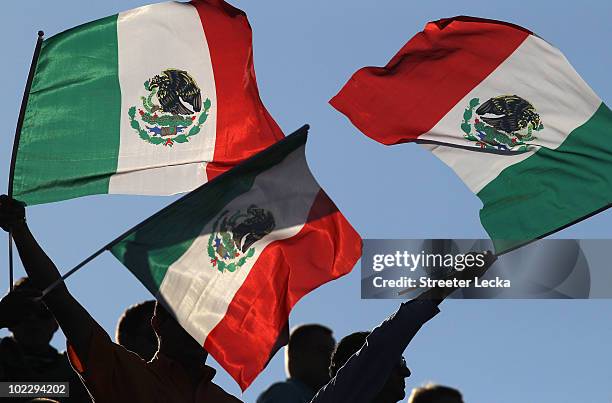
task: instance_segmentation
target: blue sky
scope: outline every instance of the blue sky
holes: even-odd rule
[[[262,100],[287,134],[307,122],[312,126],[307,152],[309,164],[318,180],[364,238],[486,238],[477,216],[481,203],[446,166],[413,144],[385,147],[365,137],[326,103],[356,69],[366,65],[382,65],[429,20],[462,14],[505,20],[526,26],[562,50],[579,73],[609,106],[612,101],[612,87],[609,80],[612,3],[608,1],[559,2],[555,1],[377,1],[346,0],[295,2],[272,0],[260,2],[235,0],[231,3],[247,11],[254,31],[255,63]],[[565,301],[477,301],[455,300],[444,302],[441,313],[421,331],[405,353],[413,373],[407,384],[410,388],[430,380],[461,388],[467,403],[506,402],[612,402],[612,342],[611,300]],[[149,3],[135,0],[93,2],[33,0],[25,2],[5,2],[1,27],[2,89],[0,116],[5,133],[0,139],[0,187],[6,189],[13,133],[37,30],[43,29],[48,36],[84,22]],[[171,202],[175,198],[123,196],[96,196],[29,208],[30,227],[63,272],[129,227]],[[398,307],[398,301],[360,301],[359,265],[353,273],[308,295],[293,309],[291,325],[316,321],[331,327],[338,339],[353,331],[372,328]],[[106,330],[113,334],[117,318],[126,307],[151,296],[110,254],[104,254],[71,278],[67,286]],[[559,238],[612,238],[612,211],[606,211],[560,233]],[[241,399],[252,403],[261,390],[284,377],[282,354],[278,354]],[[240,397],[238,386],[220,369],[215,381]],[[6,267],[6,248],[0,248],[0,267]],[[1,274],[0,288],[8,288],[8,275]],[[58,335],[52,343],[63,349],[63,336]]]

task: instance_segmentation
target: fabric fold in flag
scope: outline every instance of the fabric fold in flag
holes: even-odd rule
[[[481,222],[493,240],[498,254],[557,231],[608,207],[612,201],[612,112],[577,73],[559,50],[526,29],[509,23],[463,16],[428,23],[423,31],[414,36],[384,68],[364,68],[356,72],[330,103],[349,118],[363,133],[383,144],[393,144],[417,141],[448,165],[482,201]]]
[[[349,272],[361,256],[361,238],[317,183],[308,168],[305,156],[306,130],[302,130],[275,144],[252,158],[185,196],[131,231],[111,248],[111,252],[172,312],[181,324],[230,374],[245,390],[279,347],[277,343],[286,330],[289,312],[299,299],[315,288]]]
[[[587,121],[602,102],[575,71],[560,51],[526,29],[509,23],[472,17],[456,17],[428,23],[423,31],[414,36],[391,60],[385,67],[367,67],[356,72],[330,103],[353,122],[362,132],[377,141],[387,145],[416,141],[455,145],[471,149],[519,153],[544,147],[556,149],[572,130]]]
[[[30,205],[63,200],[91,194],[123,194],[168,195],[192,190],[284,137],[260,100],[254,72],[251,28],[244,13],[222,1],[210,0],[195,0],[190,3],[170,2],[148,5],[76,27],[47,39],[43,43],[29,97],[16,158],[14,180],[14,196]]]

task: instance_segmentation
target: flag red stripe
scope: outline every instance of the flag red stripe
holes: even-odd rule
[[[191,3],[197,10],[208,42],[215,80],[217,100],[217,120],[216,141],[213,162],[207,165],[208,181],[284,137],[283,133],[266,109],[259,96],[253,63],[252,34],[250,25],[244,12],[220,0],[195,0]]]
[[[330,101],[331,105],[344,114],[366,135],[387,145],[412,141],[431,130],[446,113],[511,55],[531,33],[524,28],[504,22],[467,17],[456,17],[428,23],[423,31],[414,36],[393,58],[385,67],[368,67],[358,70],[335,97]]]
[[[288,239],[276,241],[266,247],[229,305],[226,315],[207,337],[204,346],[240,385],[244,391],[266,365],[279,335],[286,324],[290,311],[300,298],[320,285],[350,272],[361,255],[361,238],[338,210],[324,192],[320,191],[311,208],[307,222],[298,234]]]

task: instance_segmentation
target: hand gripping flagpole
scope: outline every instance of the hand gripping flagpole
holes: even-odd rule
[[[38,59],[42,45],[44,35],[44,31],[38,31],[38,36],[34,52],[31,63],[27,80],[22,99],[13,145],[9,174],[8,185],[8,196],[12,198],[13,192],[13,181],[16,158],[26,108]],[[14,279],[13,254],[13,240],[11,231],[9,229],[8,236],[9,275],[9,288],[12,292]]]

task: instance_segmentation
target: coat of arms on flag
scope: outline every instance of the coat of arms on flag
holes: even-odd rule
[[[481,149],[511,150],[516,151],[527,151],[529,142],[538,139],[533,135],[544,128],[539,116],[532,104],[517,95],[503,95],[492,98],[481,104],[479,98],[472,98],[464,111],[461,126],[465,139],[475,142]]]
[[[187,71],[175,69],[166,69],[162,73],[144,82],[143,87],[147,92],[146,96],[141,96],[141,103],[137,111],[136,106],[131,106],[128,111],[131,126],[138,134],[140,138],[149,143],[156,145],[161,144],[172,147],[174,143],[184,143],[200,132],[200,127],[206,122],[211,106],[211,100],[207,97],[203,103],[201,91],[196,82]]]
[[[245,264],[247,260],[255,254],[255,249],[250,246],[260,240],[273,231],[275,227],[274,215],[269,211],[251,204],[245,211],[237,210],[231,213],[226,209],[214,222],[212,232],[209,237],[207,249],[211,264],[221,272],[226,271],[233,272]]]

